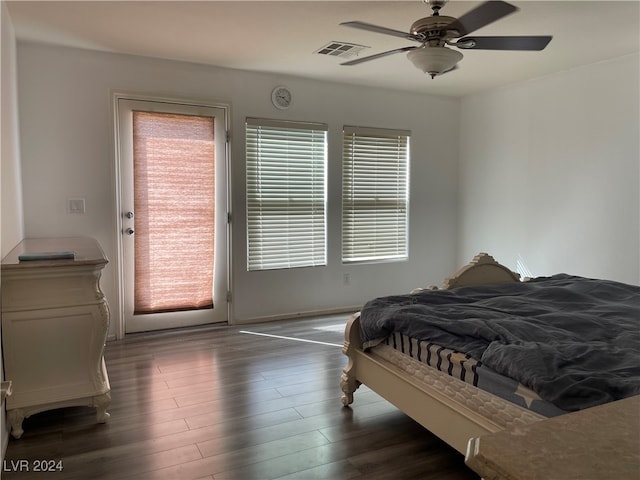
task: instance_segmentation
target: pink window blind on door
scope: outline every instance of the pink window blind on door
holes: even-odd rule
[[[214,229],[215,196],[214,119],[210,117],[135,111],[133,117],[134,159],[135,269],[134,314],[141,314],[212,308],[213,303]]]

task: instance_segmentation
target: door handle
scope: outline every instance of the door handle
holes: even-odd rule
[[[125,229],[125,233],[129,235],[133,235],[134,234],[134,230],[133,229],[129,227],[130,228]]]
[[[129,211],[125,213],[125,217],[129,219],[132,219],[134,217],[134,213],[130,211]]]

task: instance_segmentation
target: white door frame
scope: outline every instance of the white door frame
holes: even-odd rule
[[[226,212],[227,221],[226,228],[226,291],[230,293],[231,277],[231,227],[230,223],[231,213],[230,151],[229,136],[231,121],[231,106],[229,102],[213,100],[168,97],[130,92],[112,92],[111,112],[113,121],[114,147],[114,168],[113,172],[114,186],[114,207],[116,219],[115,240],[115,246],[116,258],[114,262],[115,272],[117,297],[111,315],[111,321],[115,321],[115,335],[117,340],[125,337],[125,304],[124,300],[125,290],[125,284],[124,277],[125,273],[124,260],[123,231],[124,227],[122,200],[122,185],[121,176],[123,160],[120,155],[119,100],[143,101],[191,106],[211,107],[225,110],[225,130],[228,136],[225,142],[224,177],[226,192],[226,204],[222,210]],[[226,300],[227,322],[231,322],[231,297],[228,293]]]

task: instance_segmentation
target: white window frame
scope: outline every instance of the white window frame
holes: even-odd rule
[[[328,128],[327,124],[255,118],[246,118],[246,185],[247,271],[322,266],[327,264],[326,230],[327,134]]]
[[[410,131],[402,130],[347,126],[343,126],[342,204],[342,263],[401,261],[408,259],[409,204]]]

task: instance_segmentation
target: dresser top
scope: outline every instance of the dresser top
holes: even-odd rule
[[[3,270],[8,270],[28,268],[57,267],[80,265],[97,265],[109,263],[100,245],[95,239],[87,237],[59,237],[57,238],[27,238],[21,242],[2,259],[1,265]],[[29,254],[54,254],[73,251],[74,258],[64,259],[50,259],[21,261],[19,256]]]

